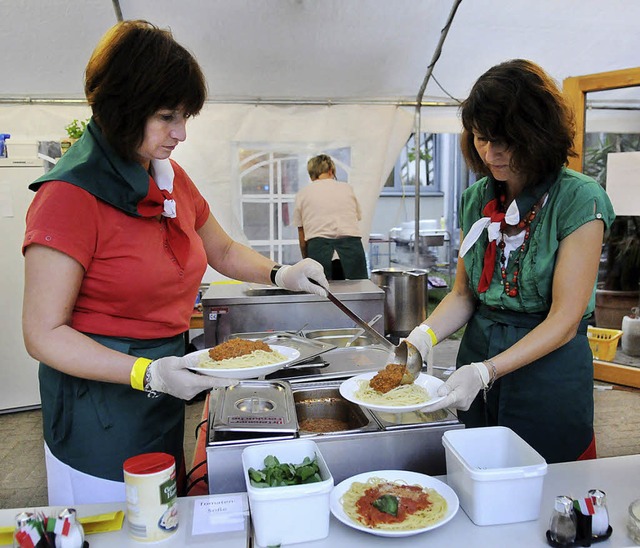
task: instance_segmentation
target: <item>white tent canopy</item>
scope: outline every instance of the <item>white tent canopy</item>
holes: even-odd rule
[[[365,206],[364,234],[368,233],[375,200],[401,146],[413,129],[413,105],[456,0],[49,0],[0,0],[0,31],[5,45],[0,61],[0,132],[12,133],[12,139],[54,139],[62,137],[65,125],[73,118],[85,119],[90,113],[83,101],[83,70],[100,36],[121,16],[126,19],[146,19],[163,28],[170,28],[177,40],[190,49],[201,63],[208,81],[210,96],[204,112],[189,125],[189,140],[177,149],[175,156],[192,175],[228,231],[241,238],[231,148],[235,143],[264,141],[264,137],[282,143],[348,144],[353,147],[350,181]],[[462,0],[455,14],[423,97],[421,130],[431,132],[458,132],[457,100],[465,97],[476,78],[494,64],[510,58],[528,58],[542,65],[560,84],[565,77],[637,66],[640,47],[640,2],[629,0]],[[608,129],[608,121],[638,120],[637,114],[602,109],[600,129]],[[640,104],[632,88],[607,99],[611,105],[622,101],[636,109]]]
[[[317,101],[414,100],[452,7],[454,0],[49,0],[0,0],[0,32],[3,37],[3,54],[0,58],[0,97],[82,97],[82,73],[90,52],[106,29],[116,22],[116,5],[125,19],[144,18],[162,27],[170,27],[178,40],[194,52],[205,70],[213,100],[262,100]],[[448,94],[462,99],[476,78],[490,66],[506,59],[523,56],[541,64],[559,81],[569,76],[627,68],[638,64],[640,4],[634,0],[463,0],[456,13],[442,53],[432,73]],[[450,100],[433,79],[427,87],[425,98]]]

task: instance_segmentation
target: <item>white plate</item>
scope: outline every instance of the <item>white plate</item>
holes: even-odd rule
[[[234,368],[216,369],[200,367],[200,360],[202,355],[208,355],[209,349],[200,350],[186,355],[185,358],[190,359],[189,369],[196,372],[209,376],[237,379],[251,379],[270,374],[281,369],[293,361],[297,360],[300,356],[300,352],[296,349],[287,346],[273,345],[269,345],[271,349],[280,353],[287,357],[285,360],[271,364],[247,368]]]
[[[422,410],[428,411],[428,407],[443,399],[443,397],[437,395],[437,390],[444,382],[437,378],[420,372],[418,377],[414,382],[418,385],[426,389],[430,398],[427,402],[412,405],[398,406],[375,404],[363,401],[357,398],[355,394],[359,387],[359,381],[370,381],[378,372],[369,372],[349,378],[341,384],[339,390],[341,395],[346,399],[361,406],[376,411],[392,413],[401,413]]]
[[[455,492],[446,484],[436,478],[415,472],[395,470],[383,470],[363,473],[344,480],[332,489],[330,496],[330,509],[333,515],[339,520],[352,528],[378,536],[389,537],[403,537],[418,534],[442,526],[453,518],[459,509],[459,501]],[[389,481],[403,481],[411,485],[420,485],[425,488],[433,488],[447,501],[447,510],[442,520],[423,528],[405,531],[389,530],[370,528],[352,520],[345,512],[340,501],[341,498],[350,487],[353,482],[365,482],[371,477],[377,477]]]

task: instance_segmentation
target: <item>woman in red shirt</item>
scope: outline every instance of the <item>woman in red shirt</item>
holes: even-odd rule
[[[194,57],[174,40],[171,33],[143,21],[124,21],[110,29],[97,46],[86,68],[85,92],[93,114],[85,132],[51,171],[30,186],[37,192],[27,214],[27,226],[23,249],[25,257],[24,335],[27,352],[40,362],[39,374],[50,505],[66,505],[125,500],[122,465],[127,458],[142,453],[159,451],[174,455],[178,469],[183,469],[184,402],[202,391],[227,384],[228,380],[198,375],[186,369],[183,333],[187,330],[195,298],[207,265],[234,279],[265,284],[274,283],[286,289],[326,294],[312,279],[327,287],[322,267],[311,259],[283,266],[232,240],[211,214],[208,205],[185,171],[169,157],[177,145],[186,139],[186,119],[200,112],[206,97],[206,81]]]

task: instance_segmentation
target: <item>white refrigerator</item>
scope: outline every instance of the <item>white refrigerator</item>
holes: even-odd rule
[[[25,214],[34,194],[27,186],[44,172],[43,161],[36,158],[22,159],[0,158],[0,354],[0,413],[16,411],[38,407],[40,403],[37,376],[38,362],[28,355],[24,347],[21,324],[22,302],[24,283],[24,264],[21,248],[25,227]]]

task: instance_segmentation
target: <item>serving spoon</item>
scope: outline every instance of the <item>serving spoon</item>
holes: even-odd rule
[[[406,367],[406,372],[402,382],[407,385],[416,380],[422,368],[423,360],[420,353],[414,345],[405,340],[401,341],[398,346],[393,345],[390,341],[357,315],[343,303],[332,293],[325,288],[327,294],[327,298],[360,327],[370,335],[383,346],[393,353],[386,363],[397,363]]]

